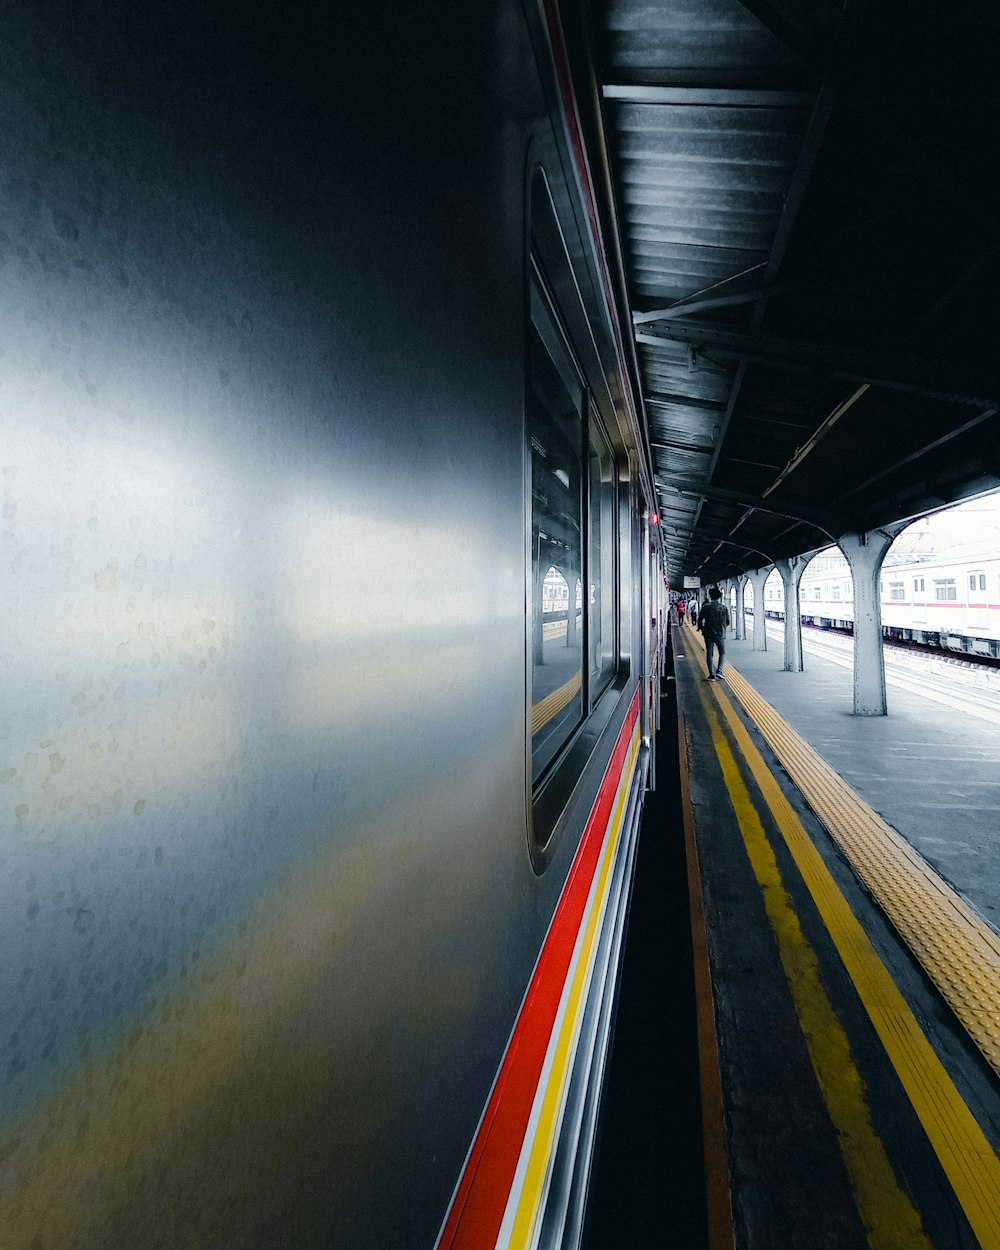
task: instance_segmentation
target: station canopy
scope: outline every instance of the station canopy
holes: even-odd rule
[[[632,324],[635,373],[644,409],[670,583],[696,574],[704,584],[822,547],[849,531],[868,531],[1000,486],[1000,312],[996,295],[1000,274],[1000,73],[1000,7],[977,0],[882,0],[866,3],[784,0],[598,0],[566,22],[574,64],[585,63],[599,105],[585,121],[606,156],[611,192],[603,206]]]

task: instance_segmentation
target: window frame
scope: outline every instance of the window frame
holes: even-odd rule
[[[580,518],[580,572],[582,585],[586,585],[589,570],[587,497],[589,492],[586,437],[590,400],[588,388],[540,266],[531,257],[526,343],[531,334],[536,333],[553,366],[568,390],[571,384],[578,389],[579,438],[576,446],[581,472],[581,484],[579,494]],[[534,770],[535,734],[531,727],[534,704],[534,571],[535,553],[532,549],[534,522],[532,483],[531,431],[529,423],[529,393],[531,384],[527,349],[525,353],[524,421],[526,566],[527,607],[526,704],[528,784],[532,799],[564,756],[567,748],[588,716],[589,704],[587,663],[588,623],[584,611],[580,653],[581,663],[580,715],[542,766],[536,778]],[[573,587],[568,587],[567,613],[573,597]]]
[[[572,326],[582,321],[574,300],[579,297],[568,249],[544,164],[535,159],[526,166],[526,228],[524,310],[523,450],[525,559],[525,805],[529,858],[536,874],[542,875],[553,859],[564,832],[575,821],[574,795],[591,783],[588,766],[606,730],[625,705],[632,673],[631,620],[623,583],[627,580],[622,545],[631,533],[628,511],[636,486],[630,456],[611,438],[574,345]],[[598,691],[591,688],[589,667],[590,621],[586,610],[583,615],[583,712],[580,720],[534,780],[532,763],[533,605],[531,458],[529,403],[528,337],[532,332],[532,301],[541,303],[583,388],[580,422],[580,445],[583,480],[581,583],[588,589],[592,555],[590,532],[592,520],[589,462],[591,420],[595,421],[610,456],[612,490],[609,495],[612,584],[601,591],[611,595],[610,616],[614,628],[610,646],[614,666]],[[536,211],[535,201],[541,193],[545,205]],[[560,294],[571,304],[563,310]]]
[[[592,394],[588,391],[589,410],[585,428],[585,449],[587,460],[586,486],[584,507],[587,537],[584,564],[586,575],[584,600],[588,608],[592,564],[594,557],[591,522],[595,505],[591,495],[591,482],[589,470],[590,439],[591,429],[596,429],[610,463],[610,488],[608,504],[609,533],[606,540],[610,549],[610,646],[602,645],[602,655],[611,652],[611,667],[605,676],[603,662],[598,672],[597,689],[592,688],[589,664],[591,638],[589,612],[585,613],[585,646],[586,650],[585,681],[587,688],[587,713],[591,715],[604,693],[613,682],[619,670],[620,641],[619,637],[620,619],[618,608],[620,558],[618,538],[618,518],[619,466],[612,442],[608,435]],[[604,623],[603,610],[607,603],[602,576],[600,583],[601,595],[599,601],[602,612],[602,644]],[[605,539],[602,530],[602,550]]]

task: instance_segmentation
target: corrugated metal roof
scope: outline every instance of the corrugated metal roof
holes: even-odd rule
[[[971,140],[978,121],[1000,118],[1000,93],[988,50],[999,48],[997,18],[965,0],[946,11],[922,0],[888,0],[875,12],[804,0],[612,0],[595,6],[597,69],[642,391],[672,580],[695,571],[710,579],[824,543],[829,533],[886,522],[1000,481],[1000,424],[989,403],[1000,400],[998,368],[982,351],[1000,329],[993,292],[1000,269],[1000,197],[989,142]],[[824,423],[865,382],[869,387],[827,428]]]

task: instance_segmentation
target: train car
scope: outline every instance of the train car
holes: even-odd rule
[[[5,518],[0,576],[2,883],[0,1226],[5,1250],[484,1247],[498,1243],[571,1246],[579,1240],[640,808],[650,769],[663,591],[647,457],[635,415],[554,9],[501,0],[457,6],[141,6],[20,4],[4,22],[4,265],[0,416]]]
[[[883,565],[880,579],[883,636],[965,653],[1000,658],[1000,557],[993,548],[977,544],[949,550],[930,558]],[[800,585],[801,621],[820,627],[853,628],[853,587],[849,568],[827,565],[814,571],[807,569]],[[784,618],[783,589],[771,579],[765,590],[765,614],[776,619]]]

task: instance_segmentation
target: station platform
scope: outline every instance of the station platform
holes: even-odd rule
[[[807,637],[804,672],[790,673],[782,669],[781,623],[775,623],[768,639],[769,651],[754,651],[750,640],[727,640],[727,656],[740,673],[781,716],[802,737],[993,926],[1000,927],[1000,719],[992,693],[998,683],[990,680],[978,707],[972,703],[973,687],[953,685],[954,693],[922,683],[919,673],[923,656],[912,656],[907,677],[888,674],[888,716],[859,718],[852,713],[853,674],[849,661],[838,663],[810,651]],[[703,647],[701,635],[695,635],[695,647]],[[938,672],[947,674],[947,665],[942,661]],[[964,672],[951,668],[956,679]]]
[[[754,652],[750,641],[728,641],[725,680],[708,682],[701,636],[689,626],[672,630],[689,853],[697,861],[693,891],[696,979],[701,962],[699,1042],[711,1250],[771,1249],[1000,1250],[1000,939],[989,921],[1000,904],[996,821],[1000,727],[912,691],[892,691],[889,717],[860,719],[851,713],[852,675],[844,667],[810,655],[805,673],[785,673],[780,649]]]

